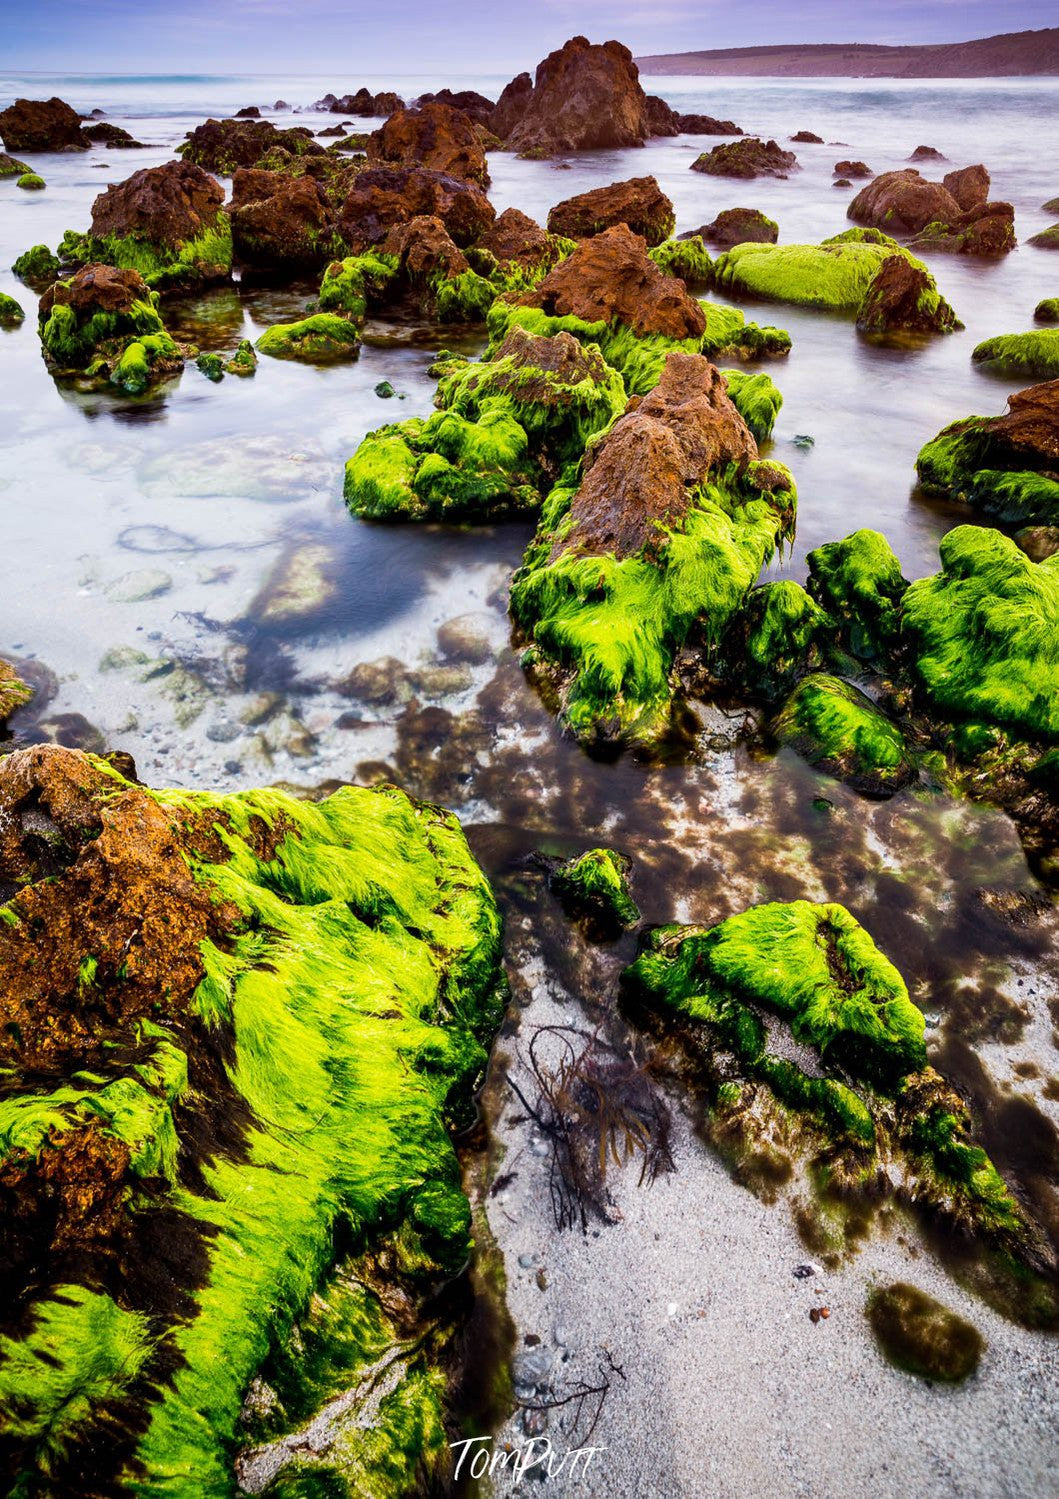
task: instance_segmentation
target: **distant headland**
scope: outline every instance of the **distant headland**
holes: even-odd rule
[[[969,41],[942,44],[893,46],[866,44],[767,45],[643,56],[635,59],[642,74],[662,74],[813,77],[965,78],[1059,74],[1059,27],[1002,34]]]

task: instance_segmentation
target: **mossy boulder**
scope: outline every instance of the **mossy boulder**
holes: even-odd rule
[[[25,317],[25,312],[20,303],[14,298],[6,294],[0,293],[0,327],[15,327],[22,323]]]
[[[510,612],[530,648],[526,660],[570,731],[590,747],[659,740],[669,727],[676,690],[673,675],[675,654],[693,628],[716,643],[766,562],[793,525],[795,498],[791,475],[779,465],[759,462],[754,439],[729,397],[723,376],[701,356],[670,352],[655,390],[633,402],[586,457],[582,482],[560,482],[546,501],[539,529],[512,584]]]
[[[649,246],[658,246],[671,235],[675,226],[675,214],[672,202],[653,176],[630,179],[580,193],[557,204],[550,210],[547,222],[548,232],[574,240],[579,240],[599,233],[618,224],[624,224],[634,233],[642,236]]]
[[[29,171],[29,166],[4,152],[0,152],[0,178],[13,177],[20,177]]]
[[[68,281],[56,282],[41,297],[38,312],[42,351],[49,370],[56,375],[85,375],[97,381],[113,383],[131,394],[140,394],[155,380],[181,371],[185,354],[167,332],[158,310],[158,293],[152,292],[136,271],[90,263]]]
[[[34,191],[44,190],[46,186],[45,180],[38,174],[28,170],[17,179],[16,186],[23,190]]]
[[[724,250],[746,242],[776,243],[778,239],[778,224],[758,209],[734,207],[723,211],[712,221],[698,231],[704,240]]]
[[[239,343],[233,355],[225,362],[224,369],[226,373],[239,377],[246,377],[253,376],[257,369],[258,361],[253,345],[249,340],[243,339]]]
[[[995,336],[978,344],[972,354],[973,363],[996,372],[1018,378],[1033,378],[1048,380],[1059,377],[1059,330],[1047,330]]]
[[[1038,248],[1053,250],[1059,250],[1059,222],[1030,237],[1027,242]]]
[[[335,228],[335,210],[323,185],[315,177],[262,168],[236,168],[232,184],[232,196],[227,210],[236,257],[247,264],[272,270],[319,269],[342,253],[343,243]]]
[[[39,286],[47,285],[57,279],[61,269],[61,264],[58,258],[46,245],[41,244],[32,247],[17,258],[12,267],[13,273],[28,284]]]
[[[237,169],[257,166],[268,153],[281,149],[291,157],[324,156],[324,148],[315,141],[309,128],[302,126],[279,129],[268,120],[234,119],[210,119],[194,128],[177,148],[177,153],[187,162],[220,176],[232,176]]]
[[[839,541],[826,543],[808,554],[808,591],[827,614],[836,629],[841,645],[856,658],[871,663],[884,663],[896,647],[900,628],[900,605],[908,586],[897,558],[882,533],[863,528]]]
[[[1045,323],[1059,323],[1059,297],[1042,299],[1036,306],[1034,314],[1035,320]]]
[[[640,913],[630,894],[628,879],[631,862],[626,855],[604,848],[594,848],[556,867],[550,875],[550,887],[568,914],[585,922],[590,929],[605,935],[615,934],[639,921]]]
[[[787,578],[753,588],[741,609],[733,617],[718,653],[717,672],[722,680],[754,698],[772,702],[786,695],[800,676],[822,667],[833,635],[833,622],[800,584]]]
[[[713,262],[700,235],[687,235],[676,239],[667,239],[649,251],[650,258],[665,274],[681,278],[687,287],[691,288],[708,286],[712,280]]]
[[[971,416],[951,424],[923,447],[916,459],[916,470],[923,489],[966,504],[998,520],[1016,525],[1059,524],[1059,381],[1049,381],[1010,395],[1006,412],[996,417]]]
[[[486,276],[473,269],[470,260],[456,244],[439,218],[431,216],[419,216],[391,229],[381,248],[381,258],[395,265],[395,275],[387,287],[391,294],[398,290],[412,296],[425,316],[441,322],[483,322],[499,288]]]
[[[848,783],[859,792],[875,797],[888,797],[917,778],[917,762],[900,727],[855,686],[833,675],[813,674],[802,678],[772,722],[772,733],[779,744],[790,747],[813,766]]]
[[[905,254],[893,254],[883,261],[867,289],[857,313],[856,325],[861,332],[877,334],[906,333],[930,334],[955,331],[963,326],[938,290],[933,278],[925,267],[914,264]]]
[[[17,670],[7,661],[0,658],[0,729],[4,726],[13,713],[28,702],[33,695],[32,690],[19,676]]]
[[[691,170],[710,175],[748,179],[763,176],[786,177],[799,166],[795,154],[780,147],[774,139],[766,141],[753,137],[744,137],[738,140],[721,144],[702,154],[691,165]]]
[[[974,1325],[951,1311],[927,1293],[907,1283],[899,1282],[872,1290],[867,1300],[866,1317],[883,1355],[899,1368],[928,1380],[952,1384],[961,1383],[976,1372],[985,1346],[983,1338]]]
[[[444,1349],[460,1315],[438,1307],[419,1324],[415,1311],[466,1263],[471,1219],[449,1130],[465,1126],[504,1000],[498,910],[453,817],[390,788],[345,788],[315,804],[269,790],[228,795],[151,791],[97,758],[48,746],[14,753],[0,767],[0,881],[8,898],[0,922],[3,1083],[0,1089],[0,1195],[8,1233],[4,1275],[11,1302],[0,1342],[0,1395],[9,1479],[24,1488],[118,1492],[151,1487],[186,1496],[232,1492],[234,1473],[275,1475],[301,1493],[402,1495],[446,1459]],[[371,1389],[362,1413],[310,1445],[298,1436],[340,1393],[355,1412]]]
[[[934,710],[950,718],[983,721],[1005,727],[1021,737],[1049,741],[1059,740],[1059,554],[1036,564],[1010,539],[994,529],[965,525],[951,531],[940,541],[941,572],[911,584],[903,600],[902,634],[909,648],[911,669],[921,693]]]
[[[374,305],[385,299],[387,290],[397,271],[396,257],[374,253],[333,261],[324,272],[318,294],[319,311],[343,315],[348,318],[358,327],[362,325],[370,304]]]
[[[347,318],[329,313],[318,313],[293,323],[273,325],[264,332],[256,342],[257,351],[272,358],[303,360],[313,362],[334,362],[355,358],[359,354],[360,338],[357,328]]]
[[[223,210],[224,192],[209,173],[189,162],[179,161],[135,172],[127,179],[106,189],[93,203],[90,232],[77,247],[77,258],[136,270],[152,288],[191,287],[227,279],[232,267],[232,235],[229,217]]]

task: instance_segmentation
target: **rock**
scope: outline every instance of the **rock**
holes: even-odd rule
[[[437,635],[438,650],[445,659],[479,665],[493,658],[494,653],[492,616],[472,613],[451,618],[440,626]]]
[[[100,144],[112,149],[146,149],[143,143],[138,141],[127,131],[111,123],[97,123],[82,128],[82,138],[94,144]]]
[[[315,1483],[365,1494],[442,1481],[437,1439],[450,1395],[445,1370],[461,1318],[425,1317],[413,1364],[405,1365],[407,1329],[436,1286],[459,1275],[471,1251],[470,1218],[451,1135],[474,1119],[473,1093],[503,1009],[498,910],[454,818],[397,790],[346,787],[310,804],[276,789],[230,795],[154,792],[136,781],[127,755],[102,764],[73,750],[39,746],[10,754],[0,765],[0,1004],[5,1105],[19,1102],[19,1142],[7,1151],[0,1197],[6,1222],[20,1225],[6,1246],[5,1393],[30,1423],[7,1472],[19,1486],[117,1492],[131,1467],[147,1487],[167,1486],[171,1452],[158,1431],[181,1431],[179,1446],[199,1491],[265,1487],[252,1444],[237,1460],[233,1447],[246,1393],[268,1349],[270,1435],[283,1443],[327,1406],[349,1365],[370,1369],[379,1358],[410,1427],[298,1455]],[[363,1228],[355,1248],[343,1244],[341,1224],[356,1216]],[[268,910],[268,961],[252,931]],[[308,1377],[299,1348],[324,1349]]]
[[[494,287],[471,271],[469,260],[454,242],[439,218],[421,216],[392,227],[382,245],[382,256],[397,263],[396,278],[407,284],[414,292],[425,315],[444,321],[482,320],[495,295]]]
[[[532,78],[528,72],[523,72],[506,85],[488,121],[489,128],[501,141],[507,137],[526,112],[533,96],[534,86]]]
[[[993,257],[1013,250],[1017,243],[1014,231],[1014,210],[1010,203],[992,201],[980,203],[963,213],[957,213],[944,222],[928,224],[923,232],[910,242],[912,248],[962,254]]]
[[[408,695],[405,686],[405,669],[402,663],[394,657],[383,657],[374,661],[361,663],[355,666],[341,683],[336,684],[336,690],[341,694],[374,706],[384,706],[397,702],[400,697]]]
[[[864,161],[843,160],[836,163],[834,169],[834,174],[848,179],[859,178],[869,178],[874,174]]]
[[[221,355],[215,352],[206,352],[199,355],[196,359],[196,366],[202,374],[213,383],[218,383],[224,378],[224,361]]]
[[[22,190],[37,191],[45,189],[46,183],[44,179],[38,174],[31,172],[27,172],[17,179],[16,186]]]
[[[1059,297],[1042,299],[1037,305],[1034,312],[1035,321],[1045,323],[1059,323]]]
[[[273,358],[304,360],[314,362],[333,362],[356,358],[359,353],[360,337],[356,326],[346,318],[334,314],[318,313],[299,321],[270,326],[256,342],[256,350]]]
[[[945,161],[947,158],[939,151],[935,148],[925,145],[921,145],[916,147],[908,159],[912,161]]]
[[[890,1362],[925,1379],[951,1383],[963,1382],[976,1371],[985,1345],[982,1336],[972,1324],[949,1310],[927,1293],[906,1283],[896,1283],[872,1291],[867,1299],[866,1315],[881,1350]]]
[[[14,274],[27,283],[33,285],[46,285],[56,280],[61,272],[61,263],[45,244],[33,246],[16,259],[12,268]]]
[[[965,211],[989,200],[990,176],[984,165],[979,164],[950,172],[943,177],[943,185],[951,194],[961,210]]]
[[[237,111],[235,115],[236,119],[261,119],[261,111],[259,107],[255,106],[247,106]]]
[[[374,95],[366,87],[362,87],[354,94],[348,94],[338,98],[330,93],[310,107],[314,110],[320,110],[365,118],[386,117],[405,106],[404,101],[394,92],[386,90]]]
[[[22,98],[16,99],[15,103],[0,112],[0,134],[8,151],[53,152],[75,149],[87,149],[88,144],[83,137],[81,117],[72,107],[56,97],[46,101],[33,101]]]
[[[917,233],[931,223],[948,221],[960,215],[960,206],[945,186],[925,180],[919,172],[911,169],[881,173],[856,196],[847,211],[847,216],[856,222],[880,228],[888,233]]]
[[[25,174],[29,169],[26,164],[4,152],[0,152],[0,179],[13,176],[17,177]]]
[[[679,114],[672,109],[666,101],[657,96],[647,95],[646,104],[648,127],[648,133],[651,138],[666,137],[673,137],[681,133],[681,119]]]
[[[750,208],[733,208],[720,212],[714,220],[697,231],[707,242],[726,248],[748,242],[775,243],[778,239],[778,225],[759,210]]]
[[[421,216],[439,218],[456,245],[465,246],[477,241],[489,228],[495,219],[495,211],[485,194],[479,187],[456,178],[420,167],[371,167],[357,175],[341,209],[339,224],[340,234],[352,250],[361,251],[382,242],[393,225]]]
[[[921,333],[937,333],[954,331],[962,326],[949,304],[940,296],[931,274],[901,253],[884,259],[866,291],[857,314],[856,326],[861,332],[876,333],[910,332]]]
[[[972,354],[973,364],[986,366],[994,371],[1021,379],[1030,378],[1049,380],[1059,378],[1059,330],[1048,329],[1017,334],[1003,335],[986,340],[976,346]]]
[[[790,526],[794,503],[792,479],[782,466],[758,462],[756,442],[729,397],[723,376],[703,356],[669,352],[658,384],[647,396],[632,399],[623,415],[587,453],[579,489],[560,489],[511,587],[511,613],[530,650],[529,665],[559,704],[563,724],[588,746],[659,739],[669,726],[674,689],[670,676],[675,652],[697,619],[716,638],[744,598],[763,564]],[[683,538],[677,547],[667,537]]]
[[[18,326],[24,321],[25,311],[16,299],[4,293],[0,293],[0,327],[12,328]]]
[[[649,246],[658,245],[672,234],[675,223],[673,203],[660,188],[654,176],[630,179],[587,191],[562,201],[551,209],[547,223],[549,232],[573,239],[582,239],[623,223],[634,233],[643,236]]]
[[[847,188],[853,186],[852,181],[848,178],[843,177],[835,180],[832,185],[835,188]]]
[[[228,216],[223,212],[224,194],[218,183],[206,171],[188,162],[179,161],[136,172],[122,183],[108,187],[93,203],[91,230],[99,260],[140,271],[149,285],[194,284],[226,279],[231,271],[232,239]]]
[[[808,130],[801,130],[791,136],[790,139],[793,143],[804,143],[823,144],[824,142],[822,137]]]
[[[271,570],[247,611],[247,617],[259,625],[270,626],[309,619],[319,614],[335,596],[334,561],[331,549],[320,543],[307,543],[286,548]]]
[[[1059,222],[1030,237],[1028,242],[1038,248],[1055,250],[1059,248]]]
[[[42,295],[38,310],[42,350],[49,369],[54,375],[88,370],[133,394],[140,394],[152,380],[182,370],[184,354],[167,333],[149,289],[137,272],[93,263],[79,270],[69,281],[53,283]]]
[[[834,627],[842,649],[864,662],[884,664],[895,648],[899,637],[901,603],[909,585],[886,538],[878,530],[862,529],[839,541],[826,543],[808,554],[808,593],[825,610]]]
[[[1015,533],[1014,540],[1021,550],[1033,561],[1039,563],[1059,552],[1059,525],[1025,527]]]
[[[865,694],[838,677],[815,673],[800,680],[772,724],[772,733],[779,744],[788,746],[817,769],[842,780],[865,795],[886,798],[918,778],[918,766],[899,726],[879,710]]]
[[[474,90],[466,90],[454,91],[446,87],[434,93],[428,93],[420,96],[416,103],[419,108],[431,102],[446,105],[465,114],[478,124],[489,126],[496,105],[485,96]]]
[[[235,252],[240,259],[255,266],[281,267],[320,266],[330,260],[333,250],[333,212],[323,186],[311,176],[290,176],[282,172],[237,167],[232,182],[232,198],[228,209]]]
[[[5,727],[8,719],[21,707],[29,701],[33,695],[32,688],[21,679],[14,666],[0,657],[0,730]]]
[[[108,583],[103,590],[108,600],[115,603],[139,603],[161,596],[171,590],[173,581],[171,575],[161,570],[153,569],[146,569],[124,574]]]
[[[589,322],[624,323],[640,336],[656,333],[675,340],[703,334],[707,320],[698,302],[687,294],[682,282],[661,272],[647,254],[646,241],[621,224],[581,242],[572,254],[553,268],[537,288],[520,299],[523,305],[536,307],[553,316],[573,316]]]
[[[650,131],[647,103],[630,50],[613,40],[595,46],[579,35],[545,58],[537,68],[533,86],[528,93],[520,79],[503,92],[491,120],[491,128],[504,139],[509,150],[552,156],[574,150],[611,149],[644,145]],[[508,114],[514,114],[517,100],[520,109],[509,129],[501,130]]]
[[[994,418],[972,416],[949,425],[921,450],[916,461],[917,475],[926,490],[969,505],[1007,525],[1059,524],[1059,380],[1052,380],[1010,395],[1007,412]]]
[[[507,208],[479,238],[475,248],[490,253],[502,268],[517,267],[538,279],[562,257],[562,248],[554,236],[546,232],[531,218],[517,208]]]
[[[226,373],[239,377],[249,377],[255,373],[258,361],[251,342],[247,339],[243,339],[239,343],[235,352],[230,359],[225,362],[224,368]]]
[[[739,140],[720,145],[701,155],[691,165],[691,169],[705,174],[748,179],[763,176],[787,177],[799,164],[793,152],[784,151],[774,140],[765,141],[754,137],[745,137]]]
[[[287,101],[281,99],[274,101],[273,108],[276,111],[288,111],[291,107]]]
[[[703,135],[729,135],[742,136],[746,133],[731,120],[721,120],[711,116],[699,113],[685,113],[678,116],[681,133]]]
[[[240,167],[256,167],[271,151],[282,150],[297,158],[315,155],[324,156],[324,149],[312,138],[312,132],[306,127],[277,128],[268,121],[229,119],[219,121],[211,118],[190,132],[185,140],[177,149],[185,160],[218,175],[230,176]]]
[[[640,920],[640,912],[630,894],[628,879],[631,862],[626,855],[604,848],[596,848],[556,866],[549,876],[549,887],[569,916],[587,923],[591,933],[608,936],[615,935]]]
[[[392,114],[383,126],[370,137],[368,149],[369,160],[408,166],[418,166],[483,187],[489,186],[489,175],[485,155],[475,126],[467,114],[444,103],[428,103],[417,109],[401,109]]]
[[[318,139],[327,138],[343,138],[346,134],[346,130],[344,126],[340,124],[315,132]]]

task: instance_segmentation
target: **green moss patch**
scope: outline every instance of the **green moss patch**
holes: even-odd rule
[[[827,543],[808,554],[808,590],[836,625],[842,645],[856,658],[870,662],[885,661],[896,644],[900,627],[900,606],[908,584],[901,572],[900,563],[882,533],[863,528],[840,541]]]
[[[256,348],[260,353],[274,358],[302,360],[310,362],[334,362],[355,358],[359,355],[360,336],[353,322],[345,317],[330,313],[318,313],[296,322],[272,325],[257,339]]]
[[[43,190],[46,186],[45,180],[37,174],[28,170],[18,178],[16,186],[24,190],[34,191]]]
[[[49,284],[58,277],[61,267],[58,257],[53,254],[46,245],[40,244],[32,247],[17,258],[12,267],[14,274],[27,283]]]
[[[1059,376],[1059,329],[996,336],[977,344],[972,355],[973,362],[997,372],[1023,378],[1053,379]]]
[[[952,1312],[927,1293],[906,1283],[901,1282],[873,1290],[867,1299],[866,1317],[884,1356],[898,1367],[926,1379],[946,1383],[961,1383],[976,1372],[985,1346],[982,1336],[970,1322]]]
[[[866,695],[851,684],[831,675],[811,674],[799,682],[772,723],[772,732],[779,743],[793,749],[814,766],[843,780],[858,790],[873,796],[887,796],[914,780],[919,770],[901,728],[876,707]]]
[[[638,922],[640,913],[629,892],[628,875],[631,864],[626,856],[604,848],[595,848],[555,868],[550,877],[551,889],[568,913],[604,933],[615,933]]]
[[[0,293],[0,326],[9,327],[17,326],[24,321],[25,313],[20,303],[14,298],[6,294]]]

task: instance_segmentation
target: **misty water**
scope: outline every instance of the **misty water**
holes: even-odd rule
[[[138,168],[164,162],[193,125],[255,103],[279,123],[327,127],[335,115],[270,115],[276,98],[302,107],[328,90],[394,88],[407,98],[445,83],[497,95],[503,78],[410,78],[0,77],[0,100],[57,93],[85,111],[98,107],[150,147],[24,158],[48,180],[43,194],[0,183],[0,287],[28,309],[23,327],[0,333],[0,649],[39,690],[15,737],[129,751],[148,784],[233,789],[277,782],[303,788],[386,778],[457,811],[506,911],[515,1000],[497,1055],[513,1060],[534,1025],[560,1021],[628,1040],[612,996],[632,941],[592,950],[565,923],[529,859],[537,851],[568,854],[604,841],[633,857],[633,889],[645,921],[715,921],[758,900],[803,896],[844,902],[901,970],[927,1019],[930,1058],[973,1102],[980,1142],[1050,1223],[1059,1222],[1059,1087],[1048,1002],[1059,993],[1051,916],[1019,928],[994,914],[981,890],[1044,895],[1004,814],[921,786],[871,803],[788,755],[752,755],[739,744],[740,722],[705,704],[695,751],[664,764],[594,762],[561,734],[520,671],[506,616],[506,586],[531,533],[525,524],[478,528],[373,526],[351,518],[342,501],[342,464],[370,429],[432,410],[431,361],[440,347],[480,353],[484,335],[411,321],[368,321],[358,361],[326,368],[263,359],[254,378],[211,384],[195,370],[138,400],[82,391],[51,379],[40,356],[33,295],[7,269],[23,249],[87,227],[94,196]],[[541,1334],[574,1379],[592,1373],[605,1340],[623,1366],[594,1439],[627,1452],[604,1486],[607,1494],[831,1493],[859,1481],[874,1492],[1031,1493],[1053,1454],[1059,1378],[1049,1343],[982,1308],[919,1246],[936,1292],[979,1322],[997,1351],[975,1385],[946,1402],[879,1366],[857,1316],[875,1253],[891,1273],[897,1246],[866,1247],[857,1266],[833,1278],[832,1304],[848,1300],[851,1330],[841,1352],[787,1303],[790,1265],[804,1257],[786,1211],[733,1183],[699,1139],[676,1091],[675,1176],[648,1190],[622,1185],[623,1223],[558,1245],[546,1204],[534,1206],[534,1140],[510,1115],[499,1060],[485,1102],[490,1125],[518,1182],[490,1202],[519,1333]],[[771,572],[804,579],[806,551],[864,525],[885,531],[911,579],[937,570],[937,540],[967,516],[916,492],[913,461],[920,446],[953,418],[1001,411],[1011,386],[972,367],[970,351],[986,335],[1030,329],[1037,300],[1059,294],[1059,259],[1024,243],[1051,220],[1040,206],[1059,191],[1054,134],[1059,80],[927,84],[649,79],[678,110],[710,112],[778,141],[807,128],[830,144],[795,146],[801,168],[788,179],[734,183],[688,171],[712,139],[682,137],[550,163],[491,154],[491,201],[545,219],[552,203],[593,185],[652,172],[675,203],[679,233],[740,204],[777,218],[781,241],[815,241],[843,230],[852,191],[833,188],[834,162],[860,157],[877,173],[903,165],[916,145],[935,145],[954,167],[985,161],[997,196],[1014,202],[1020,249],[990,265],[938,254],[929,264],[966,329],[919,345],[866,340],[845,320],[784,307],[747,307],[748,316],[790,330],[790,358],[766,366],[785,396],[769,453],[791,467],[800,493],[796,541]],[[175,337],[220,350],[301,313],[315,284],[244,284],[167,302],[166,322]],[[754,1432],[784,1412],[789,1427],[745,1465]],[[454,618],[472,644],[455,653],[437,635]],[[883,1421],[864,1444],[863,1425],[898,1408],[909,1429]],[[594,1277],[593,1305],[577,1287]]]

